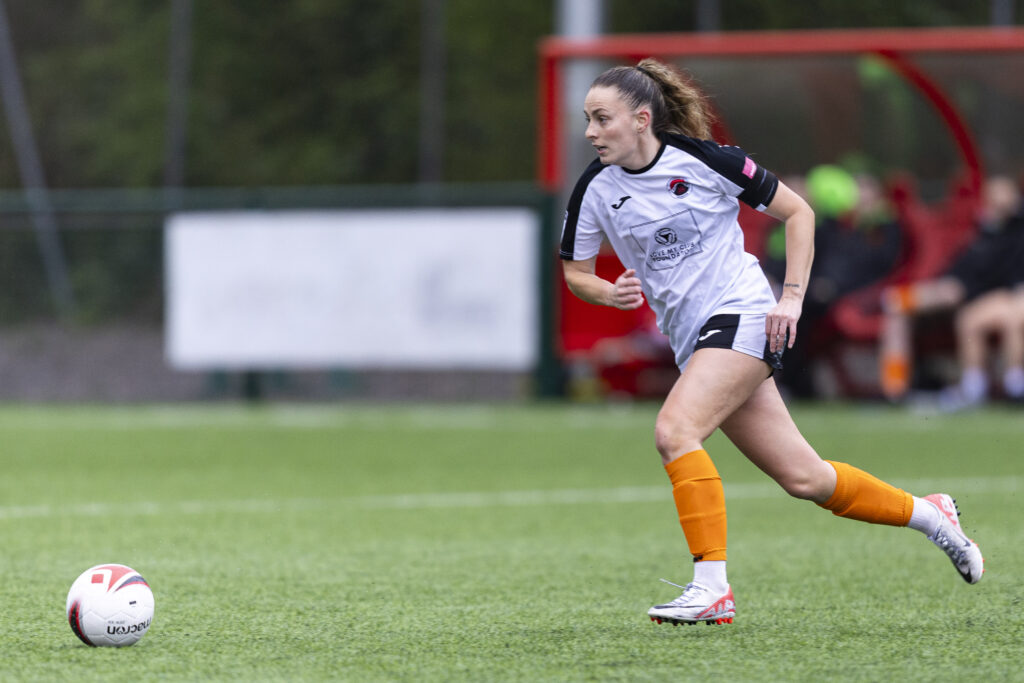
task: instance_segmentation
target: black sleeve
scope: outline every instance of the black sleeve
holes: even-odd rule
[[[576,184],[568,202],[561,239],[560,250],[560,257],[564,260],[573,260],[575,251],[576,230],[584,195],[592,179],[606,167],[598,160],[594,160],[583,173]]]
[[[716,169],[731,182],[743,188],[742,192],[737,196],[741,201],[756,209],[762,209],[770,204],[778,188],[778,179],[774,174],[755,162],[740,147],[728,146],[720,146],[718,150],[718,157],[721,161],[721,165]]]
[[[696,139],[683,136],[669,136],[668,141],[701,160],[731,184],[732,188],[723,185],[721,189],[733,195],[753,208],[760,210],[770,204],[778,188],[778,179],[774,174],[758,164],[742,149],[735,146],[719,145],[713,141]],[[737,185],[740,189],[739,195],[734,191]]]

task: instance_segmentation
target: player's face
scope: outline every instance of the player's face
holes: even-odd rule
[[[640,121],[637,115],[622,99],[617,88],[611,87],[595,87],[589,91],[584,104],[584,113],[588,123],[585,134],[586,138],[594,147],[602,163],[619,165],[635,169],[642,168],[646,163],[642,155],[640,145]]]

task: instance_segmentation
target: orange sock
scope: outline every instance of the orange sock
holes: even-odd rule
[[[890,313],[906,314],[914,311],[917,305],[917,298],[915,289],[912,284],[904,284],[890,286],[884,289],[882,295],[883,299],[882,303],[885,310]]]
[[[908,391],[910,376],[910,364],[906,354],[889,352],[883,355],[881,362],[881,373],[880,382],[883,394],[890,399],[899,399]]]
[[[900,312],[907,313],[914,311],[917,303],[916,293],[912,284],[905,284],[896,287],[896,297]]]
[[[837,473],[836,489],[831,497],[819,506],[831,511],[838,516],[879,524],[898,526],[907,526],[913,511],[913,497],[908,493],[876,478],[868,473],[844,463],[828,460]]]
[[[664,466],[673,486],[673,495],[681,525],[694,561],[726,561],[726,512],[723,487],[718,472],[706,451],[702,449],[688,453]]]

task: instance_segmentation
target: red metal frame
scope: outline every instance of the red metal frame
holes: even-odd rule
[[[994,28],[889,29],[879,30],[836,30],[818,31],[611,35],[585,40],[550,37],[543,40],[539,48],[538,179],[545,191],[557,192],[565,181],[557,127],[562,118],[560,62],[569,57],[601,57],[633,62],[647,56],[720,56],[724,57],[771,56],[802,54],[877,54],[889,63],[936,107],[956,142],[967,167],[980,184],[982,173],[980,156],[970,132],[959,113],[940,87],[915,67],[908,55],[933,52],[983,52],[1024,51],[1024,28]]]
[[[881,50],[876,53],[886,60],[892,68],[917,89],[932,103],[949,130],[963,158],[970,190],[977,195],[981,192],[982,181],[984,173],[980,154],[973,136],[964,120],[954,105],[942,90],[907,58],[906,54],[889,50]]]

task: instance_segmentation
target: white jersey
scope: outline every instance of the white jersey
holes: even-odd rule
[[[772,199],[779,183],[774,175],[754,162],[741,149],[679,135],[661,135],[663,144],[656,158],[644,169],[632,170],[595,161],[582,174],[570,198],[562,234],[560,256],[566,260],[586,260],[598,254],[603,238],[607,238],[624,267],[635,269],[648,302],[656,314],[659,328],[669,337],[679,367],[683,367],[691,355],[700,327],[714,314],[765,314],[777,303],[756,257],[744,251],[744,237],[737,220],[740,200],[762,212]]]

